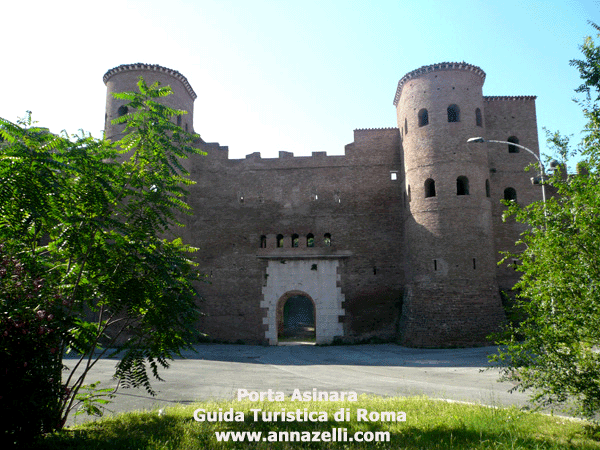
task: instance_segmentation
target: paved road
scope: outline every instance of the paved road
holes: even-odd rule
[[[520,393],[509,394],[510,384],[497,382],[498,370],[481,370],[488,367],[487,355],[495,350],[491,347],[460,349],[412,349],[391,344],[344,346],[262,346],[205,344],[196,346],[197,353],[187,352],[184,359],[173,360],[170,369],[162,371],[162,376],[166,381],[152,383],[158,395],[153,398],[140,389],[121,389],[110,406],[111,411],[117,412],[141,409],[155,409],[179,403],[191,403],[198,400],[223,399],[234,399],[239,389],[258,391],[275,390],[291,394],[294,389],[306,390],[349,391],[386,396],[407,396],[424,394],[430,397],[481,403],[489,405],[525,405],[528,397]],[[101,387],[112,387],[116,384],[112,378],[116,359],[102,359],[94,368],[87,382],[102,381]],[[81,415],[75,418],[75,424],[89,419]],[[73,360],[65,360],[69,367]]]

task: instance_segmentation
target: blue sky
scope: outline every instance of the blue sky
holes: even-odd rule
[[[464,61],[481,67],[487,74],[483,95],[538,95],[537,104],[540,149],[546,149],[543,127],[573,135],[576,143],[585,122],[580,109],[572,100],[580,79],[568,60],[580,57],[579,47],[585,36],[596,33],[586,21],[600,22],[600,1],[590,0],[537,1],[433,0],[381,1],[193,0],[45,1],[34,0],[3,5],[3,23],[0,34],[3,44],[1,83],[4,88],[0,116],[13,120],[31,109],[36,120],[53,131],[84,129],[99,137],[103,126],[106,91],[101,77],[108,69],[122,64],[138,62],[164,65],[185,74],[198,95],[195,105],[194,129],[207,141],[229,146],[231,158],[240,158],[257,151],[264,157],[276,157],[280,150],[308,156],[313,150],[342,155],[345,145],[353,141],[353,129],[396,127],[393,100],[398,80],[408,72],[425,65],[446,61]]]

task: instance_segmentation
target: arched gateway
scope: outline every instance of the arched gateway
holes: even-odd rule
[[[278,342],[285,341],[292,341],[315,342],[316,338],[316,310],[314,302],[305,292],[292,291],[285,294],[279,300],[277,306],[277,318]]]
[[[339,257],[283,259],[279,257],[266,257],[268,264],[266,268],[266,283],[263,287],[263,299],[259,305],[267,311],[263,320],[265,327],[265,337],[271,345],[277,345],[281,337],[285,337],[286,333],[307,331],[314,326],[314,339],[317,344],[331,343],[335,337],[343,337],[343,325],[340,320],[345,314],[342,304],[344,297],[340,289]]]

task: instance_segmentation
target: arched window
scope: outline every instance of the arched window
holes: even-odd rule
[[[279,234],[278,234],[276,238],[277,245],[276,243],[277,248],[283,248],[284,244],[284,239],[283,235]]]
[[[454,104],[453,104],[449,106],[448,106],[447,110],[448,122],[459,122],[460,120],[460,111],[458,106]]]
[[[504,200],[511,201],[517,201],[517,194],[515,189],[511,187],[509,187],[504,190]]]
[[[476,124],[476,126],[482,127],[482,116],[480,108],[477,108],[475,112]]]
[[[329,233],[325,233],[324,236],[324,245],[328,247],[331,246],[331,234]]]
[[[418,126],[420,127],[428,125],[429,121],[428,117],[428,113],[427,109],[421,109],[418,114]]]
[[[310,233],[306,236],[307,242],[307,247],[314,247],[315,243],[314,235],[311,233]]]
[[[436,197],[435,182],[433,179],[430,178],[425,181],[424,187],[425,189],[425,198],[432,197]]]
[[[297,234],[293,234],[291,238],[292,247],[295,248],[297,248],[299,245],[299,235]]]
[[[117,111],[118,117],[120,117],[125,115],[128,113],[128,109],[127,106],[123,106],[125,105],[121,106],[120,106]]]
[[[266,248],[267,246],[267,237],[264,235],[263,234],[260,238],[260,248]]]
[[[490,186],[489,179],[486,179],[485,186],[486,197],[490,197],[491,196],[490,191]]]
[[[514,145],[509,144],[508,147],[508,152],[511,153],[519,153],[519,148]],[[509,142],[515,144],[519,144],[519,139],[515,136],[511,136],[506,140]]]
[[[457,195],[469,195],[469,185],[468,178],[464,176],[459,176],[457,179]]]

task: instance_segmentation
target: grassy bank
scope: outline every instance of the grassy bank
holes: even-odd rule
[[[582,422],[520,411],[514,408],[493,408],[436,401],[422,397],[400,398],[362,397],[356,402],[207,402],[157,411],[129,413],[78,426],[44,438],[36,447],[47,449],[179,449],[238,449],[247,448],[270,449],[298,449],[302,448],[323,449],[529,449],[600,449],[600,438],[591,427]],[[222,413],[232,410],[244,422],[227,422],[223,416],[216,422],[199,422],[194,419],[194,411],[201,409],[218,413],[220,407]],[[261,432],[261,442],[218,442],[214,432]],[[262,438],[283,440],[287,430],[287,438],[313,439],[314,432],[321,432],[319,439],[338,438],[338,442],[263,442]],[[262,421],[262,411],[282,411],[288,413],[285,421]],[[341,408],[350,413],[350,420],[335,421],[334,416]],[[374,439],[370,442],[339,442],[344,438],[352,438],[358,431],[361,439]],[[313,412],[313,417],[324,421],[304,421],[304,408],[308,413]],[[385,421],[380,413],[384,411],[394,412]],[[382,440],[389,436],[388,442],[375,442],[377,432]],[[261,409],[256,420],[252,409]],[[407,420],[399,422],[403,417],[398,411],[404,412]],[[196,412],[200,419],[203,412]]]

